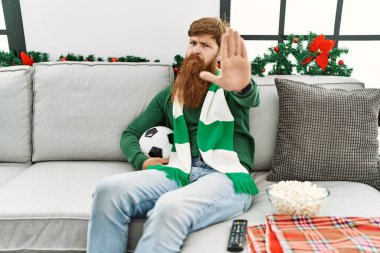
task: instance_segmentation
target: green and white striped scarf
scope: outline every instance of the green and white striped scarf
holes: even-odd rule
[[[218,86],[212,83],[209,88],[202,107],[197,132],[197,142],[200,153],[205,163],[218,171],[226,174],[233,182],[236,193],[242,193],[257,194],[258,190],[256,185],[245,167],[241,165],[238,156],[233,147],[234,120],[224,95],[224,90]],[[165,171],[168,178],[175,180],[180,187],[189,184],[189,175],[191,171],[192,159],[188,131],[185,119],[183,113],[183,106],[176,98],[173,104],[174,132],[174,142],[171,152],[168,165],[157,165],[149,166],[148,169],[155,169]]]

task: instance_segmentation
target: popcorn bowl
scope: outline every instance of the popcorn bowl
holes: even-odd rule
[[[282,181],[277,184],[269,186],[266,190],[267,196],[272,207],[274,214],[294,215],[309,216],[315,216],[319,214],[325,203],[330,194],[329,190],[318,186],[307,181],[306,182],[290,181]]]

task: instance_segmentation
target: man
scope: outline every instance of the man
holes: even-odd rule
[[[252,198],[258,191],[248,172],[253,166],[254,140],[249,133],[249,108],[259,105],[259,96],[257,86],[251,79],[250,66],[243,40],[239,35],[218,18],[203,18],[192,23],[188,32],[189,42],[186,54],[178,76],[173,85],[160,92],[150,103],[144,112],[131,123],[122,135],[120,145],[127,159],[138,171],[111,176],[101,181],[98,185],[94,195],[88,234],[88,253],[102,252],[113,253],[125,252],[127,246],[128,224],[133,217],[147,217],[143,234],[135,250],[136,253],[179,252],[182,244],[188,233],[234,217],[248,210],[251,204]],[[153,157],[149,158],[142,153],[138,143],[139,138],[147,129],[160,125],[165,125],[174,130],[174,143],[170,159]],[[221,60],[221,70],[216,68],[217,60]]]

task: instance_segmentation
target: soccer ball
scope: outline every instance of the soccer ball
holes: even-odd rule
[[[173,143],[173,131],[166,127],[161,126],[157,126],[147,130],[140,138],[139,142],[142,152],[150,157],[154,157],[169,158]]]

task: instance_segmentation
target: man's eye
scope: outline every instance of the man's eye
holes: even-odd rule
[[[190,42],[191,45],[195,45],[196,43],[193,41]]]

